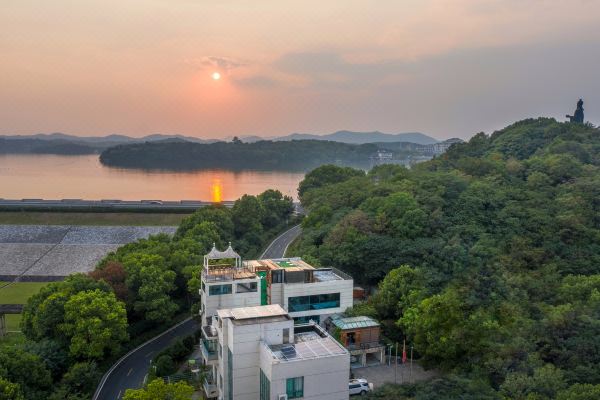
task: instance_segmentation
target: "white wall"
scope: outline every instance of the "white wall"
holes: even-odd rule
[[[293,321],[289,320],[278,322],[271,322],[260,324],[241,325],[232,323],[230,319],[225,319],[223,329],[226,333],[221,336],[224,344],[223,349],[223,362],[220,362],[225,388],[227,384],[227,349],[231,350],[233,358],[233,387],[236,400],[255,400],[259,398],[259,373],[261,340],[271,344],[283,344],[283,330],[287,328],[290,332],[290,338],[293,334]],[[226,387],[222,394],[226,394]]]
[[[263,348],[261,352],[261,368],[270,381],[271,385],[270,399],[277,400],[277,395],[286,393],[286,378],[304,377],[304,395],[302,399],[347,400],[349,396],[348,384],[350,369],[349,354],[306,360],[302,360],[285,362],[273,361],[268,350]]]
[[[205,291],[200,293],[202,298],[202,304],[204,312],[202,319],[202,324],[206,326],[206,318],[211,316],[216,315],[217,310],[242,307],[257,306],[261,305],[260,302],[260,288],[259,279],[255,278],[256,279],[250,279],[205,283]],[[232,294],[217,295],[209,296],[209,287],[213,285],[221,285],[224,284],[232,284]],[[258,291],[256,292],[236,293],[236,287],[237,283],[249,283],[252,282],[257,282]]]

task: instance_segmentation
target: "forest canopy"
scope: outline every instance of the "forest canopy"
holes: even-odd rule
[[[360,283],[380,286],[370,302],[351,312],[371,314],[383,321],[386,335],[393,340],[407,339],[424,365],[456,374],[472,383],[458,386],[464,391],[486,389],[471,398],[551,399],[568,390],[577,391],[600,384],[600,131],[590,125],[557,122],[548,118],[523,120],[490,135],[476,134],[468,143],[453,145],[446,154],[409,169],[392,165],[379,166],[368,172],[326,165],[310,172],[300,186],[300,198],[308,214],[303,223],[303,237],[293,250],[318,264],[335,266],[353,275]],[[422,398],[414,387],[411,395],[397,398]]]
[[[333,163],[341,163],[363,168],[369,166],[370,158],[378,149],[377,144],[364,144],[360,145],[318,140],[296,140],[292,141],[261,141],[253,143],[244,143],[240,141],[204,144],[176,141],[154,142],[120,145],[106,149],[100,156],[100,160],[103,165],[130,168],[184,170],[215,168],[238,170],[269,170],[306,171],[324,164]]]

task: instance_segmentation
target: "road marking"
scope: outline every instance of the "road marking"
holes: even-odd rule
[[[129,375],[133,372],[133,368],[130,368],[130,369],[126,376],[131,376]]]
[[[104,375],[101,380],[91,400],[98,400],[99,396],[103,389],[106,382],[111,374],[125,359],[145,346],[177,328],[182,325],[192,320],[192,317],[189,317],[184,320],[171,327],[165,331],[154,337],[130,351],[119,359]]]
[[[153,351],[150,352],[145,355],[145,358],[147,358],[155,352]]]
[[[265,250],[262,254],[261,253],[260,259],[262,259],[266,256],[265,255],[274,244],[281,238],[285,235],[297,228],[301,226],[299,224],[295,226],[284,232],[274,239]],[[274,257],[277,258],[281,258],[279,257]]]
[[[121,395],[121,392],[123,391],[120,390],[117,396],[117,400],[120,399]]]

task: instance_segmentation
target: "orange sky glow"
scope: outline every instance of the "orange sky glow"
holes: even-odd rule
[[[572,109],[579,96],[586,100],[586,114],[591,121],[600,122],[600,85],[596,72],[600,69],[600,32],[597,28],[600,1],[486,0],[428,0],[262,1],[116,0],[66,1],[6,0],[0,13],[0,54],[0,134],[23,134],[61,132],[86,136],[118,133],[135,136],[157,133],[174,133],[207,138],[253,135],[272,136],[295,132],[328,133],[341,129],[391,132],[420,131],[439,138],[468,137],[479,131],[495,129],[522,118],[543,115],[561,118]]]

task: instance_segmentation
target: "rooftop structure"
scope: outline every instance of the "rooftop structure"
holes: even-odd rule
[[[350,351],[352,365],[358,367],[383,363],[385,359],[385,347],[380,341],[380,324],[372,318],[366,316],[348,317],[344,317],[340,315],[333,315],[326,322],[329,332]]]
[[[267,346],[271,353],[274,359],[280,362],[285,362],[312,359],[327,357],[346,354],[347,350],[321,328],[315,324],[309,324],[296,326],[294,332],[294,342],[290,344],[282,344]]]
[[[353,282],[350,276],[334,268],[316,268],[299,258],[284,258],[242,261],[230,245],[224,252],[214,248],[206,256],[201,278],[201,312],[203,316],[203,324],[206,324],[206,318],[215,315],[218,309],[257,306],[261,305],[280,304],[299,323],[306,323],[311,319],[319,323],[331,314],[343,312],[347,308],[352,306],[353,299],[352,292]]]
[[[348,317],[342,317],[337,315],[332,317],[332,323],[337,327],[342,330],[362,328],[375,327],[379,327],[380,325],[378,322],[371,318],[366,316]]]

